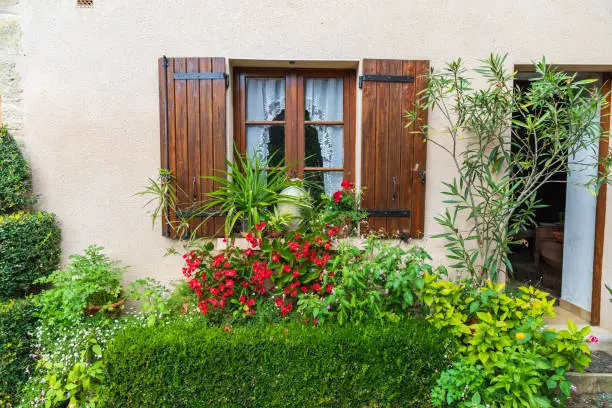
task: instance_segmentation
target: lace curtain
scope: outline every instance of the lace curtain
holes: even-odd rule
[[[284,79],[249,79],[247,82],[247,120],[258,120],[263,121],[284,120],[285,100],[285,83]],[[270,130],[270,126],[247,126],[247,154],[259,156],[261,160],[267,160],[269,156]]]
[[[326,78],[324,79],[306,79],[304,88],[305,120],[318,121],[343,121],[343,82],[341,78]],[[285,84],[283,79],[248,79],[247,84],[247,120],[260,120],[264,121],[285,120]],[[343,167],[343,127],[339,125],[311,125],[306,127],[306,155],[311,157],[305,165],[314,167],[339,168]],[[247,126],[247,154],[256,155],[265,160],[269,157],[271,145],[278,147],[277,141],[271,144],[270,133],[270,126],[257,126]],[[323,176],[324,189],[326,194],[331,194],[338,189],[342,178],[342,172],[325,172]]]
[[[343,81],[339,78],[331,78],[329,79],[306,79],[305,84],[305,119],[316,121],[343,121]],[[343,126],[316,125],[311,127],[316,131],[316,137],[320,151],[322,167],[328,168],[335,167],[340,169],[343,165]],[[323,181],[325,193],[330,195],[339,188],[343,176],[341,172],[324,172]],[[315,142],[311,140],[306,140],[306,144]],[[306,151],[308,156],[308,147]]]

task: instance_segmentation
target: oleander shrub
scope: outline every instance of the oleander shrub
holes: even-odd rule
[[[16,142],[8,131],[6,126],[0,126],[0,214],[5,214],[24,209],[35,202],[32,192],[31,175],[29,166],[22,154]]]
[[[0,303],[0,406],[9,407],[18,403],[22,386],[28,378],[35,365],[36,361],[31,357],[34,340],[33,334],[38,319],[34,315],[36,310],[35,306],[26,298]]]
[[[25,295],[33,286],[34,281],[49,274],[58,267],[61,252],[60,245],[61,234],[54,214],[45,212],[30,213],[19,212],[8,215],[0,215],[0,301]]]
[[[221,406],[244,407],[377,407],[429,406],[429,393],[436,380],[436,373],[449,368],[455,356],[454,342],[443,332],[420,320],[385,326],[319,326],[288,324],[262,328],[246,327],[223,329],[178,322],[159,327],[125,330],[109,344],[105,354],[105,384],[101,394],[106,406],[137,407],[198,407]]]

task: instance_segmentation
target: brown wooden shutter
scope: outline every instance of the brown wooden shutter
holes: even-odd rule
[[[367,188],[364,202],[365,208],[372,212],[369,221],[371,231],[382,230],[391,235],[401,232],[410,237],[422,237],[424,232],[426,147],[422,137],[413,133],[414,129],[404,127],[405,121],[402,116],[406,110],[412,110],[418,94],[427,85],[425,76],[429,69],[429,61],[419,60],[385,60],[365,59],[363,63],[363,76],[359,79],[363,90],[362,97],[362,185]],[[422,124],[427,124],[427,111],[422,111]]]
[[[225,170],[226,150],[226,90],[227,78],[224,58],[164,58],[159,59],[161,139],[161,166],[170,170],[176,178],[179,204],[183,209],[201,201],[206,194],[216,189],[216,183],[200,177],[214,175],[219,176],[218,169]],[[200,228],[197,236],[213,236],[224,228],[222,217],[215,217],[210,222]],[[169,237],[172,233],[165,219],[162,232]],[[196,219],[191,224],[192,231],[201,222]],[[170,214],[170,219],[175,220],[177,214]]]

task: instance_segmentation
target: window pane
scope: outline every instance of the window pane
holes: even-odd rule
[[[305,180],[308,181],[311,197],[318,201],[322,194],[331,195],[336,191],[341,189],[341,184],[343,177],[343,172],[339,171],[330,172],[312,171],[305,171]]]
[[[331,78],[329,79],[306,79],[305,84],[305,120],[318,121],[343,121],[343,82],[342,78]]]
[[[253,79],[249,78],[247,81],[247,109],[246,116],[247,120],[263,120],[267,121],[278,120],[284,120],[285,104],[285,82],[283,78],[260,79]]]
[[[285,153],[285,130],[283,125],[260,126],[250,125],[247,128],[247,154],[250,156],[257,155],[262,160],[267,160],[272,157],[269,166],[284,165]]]
[[[323,167],[327,168],[334,167],[339,168],[343,167],[343,126],[339,126],[335,125],[331,126],[321,125],[322,126],[305,125],[305,167]]]

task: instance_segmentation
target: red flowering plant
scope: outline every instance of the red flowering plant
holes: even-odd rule
[[[272,298],[281,315],[285,316],[293,310],[298,297],[304,294],[317,294],[324,295],[331,292],[331,288],[326,288],[323,283],[326,279],[326,267],[332,258],[332,242],[339,228],[331,226],[320,234],[304,234],[297,232],[291,233],[284,238],[278,237],[271,239],[261,233],[265,228],[265,223],[259,223],[256,233],[250,232],[246,234],[246,248],[242,248],[232,243],[220,251],[215,251],[212,243],[186,253],[183,257],[186,262],[182,272],[188,280],[189,286],[196,294],[200,311],[204,314],[212,312],[234,317],[254,315],[261,301]]]
[[[318,218],[316,222],[321,224],[325,227],[336,227],[339,229],[338,234],[344,237],[357,234],[360,223],[367,218],[367,212],[361,208],[361,201],[363,193],[363,189],[356,188],[353,183],[347,180],[343,180],[341,184],[341,188],[335,192],[330,196],[322,195]]]

